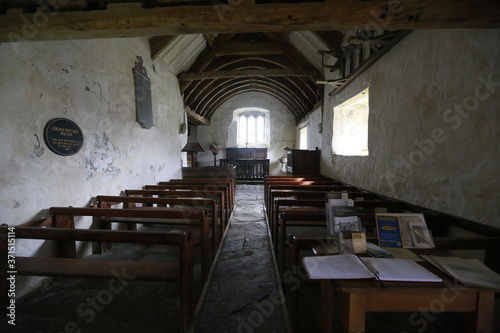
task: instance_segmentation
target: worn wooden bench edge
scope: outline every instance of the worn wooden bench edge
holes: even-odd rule
[[[133,280],[165,282],[172,282],[179,281],[179,273],[180,267],[179,263],[163,262],[148,262],[130,261],[87,259],[59,258],[18,257],[16,260],[16,270],[18,275],[76,278],[110,278],[114,277],[118,274],[125,274]],[[64,266],[64,272],[60,269]]]
[[[181,322],[182,330],[186,331],[192,316],[192,299],[193,265],[191,232],[175,233],[154,233],[130,231],[42,228],[26,227],[12,227],[0,226],[0,253],[4,258],[2,262],[2,281],[1,286],[3,305],[9,302],[7,295],[7,282],[5,276],[8,272],[4,266],[7,262],[8,244],[7,234],[14,231],[16,239],[39,239],[61,241],[75,240],[86,241],[98,241],[111,240],[115,242],[130,243],[152,243],[179,246],[179,259],[175,262],[145,262],[114,260],[105,260],[78,258],[62,258],[16,257],[16,274],[32,276],[97,278],[111,278],[126,274],[131,280],[172,282],[176,281],[180,283]]]

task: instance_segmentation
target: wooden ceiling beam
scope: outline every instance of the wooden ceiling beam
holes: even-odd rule
[[[184,5],[149,8],[142,8],[142,3],[108,3],[107,10],[99,10],[61,11],[26,13],[6,8],[6,14],[0,16],[0,42],[10,42],[48,40],[107,38],[116,37],[142,37],[202,33],[273,32],[296,31],[370,30],[446,29],[453,28],[500,28],[500,8],[496,1],[480,0],[443,0],[397,1],[377,0],[370,1],[350,0],[329,0],[321,3],[271,4],[254,4],[247,2],[243,5]]]
[[[149,39],[150,50],[151,54],[151,58],[154,59],[174,40],[176,36],[154,36]]]
[[[256,55],[261,55],[282,54],[285,52],[283,47],[281,43],[273,42],[258,42],[254,43],[248,42],[227,42],[218,46],[214,50],[216,56],[230,56],[235,55],[239,56]]]
[[[191,108],[187,106],[185,106],[185,111],[187,115],[188,121],[197,125],[208,126],[210,125],[210,121],[196,113],[195,111],[191,110]]]
[[[179,76],[179,81],[185,81],[204,80],[209,79],[232,78],[257,77],[281,77],[285,76],[304,77],[308,77],[315,78],[319,80],[320,74],[316,71],[289,70],[287,69],[260,69],[258,70],[242,70],[220,71],[213,72],[195,73],[186,73]]]

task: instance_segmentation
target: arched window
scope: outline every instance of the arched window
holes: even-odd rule
[[[240,109],[234,111],[235,120],[237,121],[237,147],[261,147],[266,145],[266,127],[268,127],[267,121],[268,121],[265,110],[255,109]]]

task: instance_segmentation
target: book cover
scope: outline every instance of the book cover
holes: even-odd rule
[[[399,220],[397,216],[389,215],[382,215],[376,214],[376,220],[379,242],[380,247],[403,247],[403,244]]]
[[[366,236],[364,228],[357,215],[357,208],[353,206],[340,206],[332,208],[334,216],[333,215],[334,230],[340,253],[358,253],[366,251]]]
[[[410,248],[433,248],[434,246],[433,240],[430,231],[427,227],[423,214],[415,213],[384,213],[382,214],[376,214],[376,220],[380,246],[385,247]]]
[[[338,207],[353,206],[353,201],[349,199],[328,199],[327,203],[326,204],[327,222],[327,226],[331,235],[334,236],[335,234],[338,230],[335,230],[335,225],[334,220],[335,214],[336,216],[335,209]]]

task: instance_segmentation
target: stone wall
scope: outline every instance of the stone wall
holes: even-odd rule
[[[500,55],[500,30],[434,30],[413,32],[336,96],[328,98],[331,87],[325,91],[327,98],[323,118],[318,110],[309,117],[309,124],[313,129],[322,122],[323,133],[311,130],[310,142],[322,142],[322,164],[321,169],[323,174],[375,192],[450,214],[499,227],[498,208],[500,204],[500,179],[498,175],[500,160],[498,133],[500,129],[500,73],[498,62]],[[361,91],[369,86],[369,157],[334,156],[331,151],[333,108]]]
[[[249,93],[244,93],[230,99],[221,105],[216,111],[212,117],[210,126],[198,126],[195,138],[190,136],[189,141],[198,141],[206,151],[198,154],[198,161],[201,166],[213,165],[213,156],[209,149],[210,142],[216,141],[224,147],[217,156],[217,166],[219,158],[225,158],[224,148],[235,146],[228,144],[235,141],[236,131],[233,122],[233,111],[240,108],[251,107],[265,109],[270,111],[270,123],[265,127],[269,134],[268,158],[270,159],[270,175],[279,175],[281,166],[278,160],[284,154],[283,147],[293,147],[295,139],[295,120],[293,116],[286,106],[270,95],[262,93],[253,92]]]
[[[148,39],[109,39],[105,40],[17,43],[0,45],[0,99],[2,103],[0,110],[0,153],[1,157],[0,178],[0,205],[2,212],[2,223],[18,225],[45,215],[50,206],[86,206],[93,196],[100,194],[119,195],[123,189],[134,188],[181,176],[181,149],[184,145],[187,135],[179,135],[179,124],[184,121],[183,104],[176,77],[165,70],[166,64],[161,61],[150,61]],[[84,135],[84,145],[77,154],[65,157],[55,154],[48,149],[44,141],[43,130],[46,123],[51,119],[60,117],[71,119],[79,125]],[[154,125],[151,129],[143,129],[135,120],[135,105],[132,70],[137,56],[141,56],[152,82],[153,115]],[[17,255],[30,255],[35,252],[49,250],[48,246],[40,247],[41,243],[18,241]],[[21,294],[30,287],[23,284],[20,276],[18,288]],[[86,226],[89,221],[77,221],[78,226]]]

